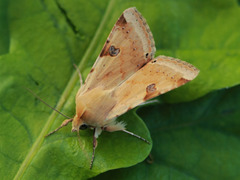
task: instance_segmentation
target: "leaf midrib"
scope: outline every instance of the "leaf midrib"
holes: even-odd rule
[[[44,137],[48,132],[54,122],[54,121],[58,115],[54,110],[48,119],[47,122],[43,128],[41,132],[32,146],[21,165],[20,166],[18,171],[14,178],[15,179],[21,179],[30,163],[41,147],[42,144],[44,140]],[[115,2],[114,0],[110,0],[108,4],[104,15],[98,27],[90,44],[80,62],[78,66],[80,70],[83,70],[86,64],[91,52],[92,52],[98,41],[101,36],[101,32],[103,31],[106,24],[112,8]],[[56,109],[62,109],[63,106],[66,101],[70,95],[73,88],[77,82],[78,80],[78,73],[75,71],[71,77],[66,87],[57,104]]]

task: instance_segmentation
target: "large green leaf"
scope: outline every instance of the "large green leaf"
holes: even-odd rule
[[[153,148],[151,153],[153,160],[152,164],[143,162],[134,167],[110,171],[92,179],[109,179],[114,176],[114,180],[160,179],[205,179],[218,180],[225,179],[238,180],[240,175],[239,169],[240,163],[240,119],[240,85],[227,90],[220,90],[212,93],[192,102],[172,104],[163,104],[153,107],[151,106],[140,109],[139,114],[145,121],[150,130],[153,140]]]
[[[180,1],[176,0],[170,1],[157,0],[149,1],[137,0],[133,1],[121,0],[102,1],[92,0],[85,1],[81,0],[63,1],[40,0],[40,1],[21,0],[4,1],[0,2],[0,31],[1,35],[0,44],[0,124],[0,174],[3,179],[30,179],[38,177],[38,179],[57,179],[62,178],[67,179],[80,178],[85,179],[96,175],[107,170],[131,166],[143,160],[149,153],[151,146],[144,143],[139,140],[122,133],[104,133],[100,136],[93,170],[89,170],[92,148],[92,131],[81,132],[81,143],[79,144],[77,135],[70,132],[70,126],[60,131],[45,140],[44,135],[61,124],[63,118],[59,116],[26,91],[25,87],[30,88],[48,103],[70,116],[74,116],[74,96],[79,86],[77,74],[72,64],[78,64],[85,77],[100,51],[113,25],[124,9],[135,5],[147,20],[155,38],[157,49],[157,55],[162,54],[177,57],[192,63],[202,71],[196,80],[164,96],[165,101],[177,102],[195,99],[213,90],[234,85],[239,83],[240,67],[238,45],[240,40],[239,35],[239,7],[236,0],[222,1],[194,1],[190,0]],[[128,129],[150,140],[149,132],[144,124],[133,110],[120,118],[126,122]],[[151,114],[157,116],[158,110]],[[192,114],[197,117],[199,112]],[[184,119],[189,120],[187,114]],[[156,135],[152,134],[156,142]],[[176,142],[183,142],[176,138]]]
[[[8,24],[7,9],[8,1],[6,0],[1,0],[0,3],[0,36],[1,34],[0,43],[0,55],[8,52],[9,44],[9,33]]]

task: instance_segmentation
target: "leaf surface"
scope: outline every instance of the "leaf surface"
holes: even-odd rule
[[[188,61],[200,69],[201,73],[195,80],[180,88],[163,96],[160,100],[171,102],[189,101],[200,97],[214,90],[239,84],[240,66],[238,45],[240,40],[239,24],[239,5],[236,0],[224,1],[193,1],[189,0],[181,1],[160,1],[156,0],[150,1],[136,0],[132,1],[108,0],[99,1],[95,0],[84,1],[80,0],[67,1],[63,0],[52,1],[48,0],[33,1],[27,0],[16,0],[8,1],[2,0],[0,4],[0,93],[0,174],[3,179],[32,179],[36,177],[40,179],[72,179],[76,178],[85,179],[106,171],[113,169],[132,166],[144,160],[151,150],[151,145],[145,144],[139,140],[119,132],[113,133],[104,133],[100,136],[93,170],[88,170],[92,151],[92,130],[81,132],[81,140],[80,145],[76,134],[70,132],[70,125],[45,140],[44,135],[59,126],[64,119],[31,95],[25,88],[29,88],[49,104],[55,107],[68,116],[73,116],[75,112],[74,97],[79,87],[79,79],[72,64],[77,64],[85,78],[101,49],[111,29],[118,18],[125,9],[134,6],[139,10],[146,19],[154,35],[157,49],[157,55],[163,54],[179,58]],[[149,132],[142,120],[132,110],[118,119],[127,122],[127,129],[151,141]],[[148,116],[151,120],[151,115],[159,118],[157,110]],[[167,173],[168,169],[162,165],[155,168],[163,168]],[[181,139],[175,139],[173,145],[179,143]],[[153,145],[158,141],[152,133],[154,140]],[[190,132],[184,132],[186,136],[191,135]],[[200,112],[192,114],[197,117]],[[187,116],[183,119],[189,120]]]

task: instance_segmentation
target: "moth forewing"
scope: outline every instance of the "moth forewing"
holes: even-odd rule
[[[121,84],[132,75],[153,58],[156,50],[154,40],[150,29],[145,20],[137,10],[136,8],[130,8],[125,10],[116,23],[113,28],[109,36],[106,41],[100,54],[93,66],[89,74],[83,87],[80,89],[79,94],[83,94],[87,91],[99,86],[105,89],[111,89],[115,88]]]

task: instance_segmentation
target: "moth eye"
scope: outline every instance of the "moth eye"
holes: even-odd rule
[[[114,46],[110,46],[109,48],[109,52],[110,56],[117,56],[119,54],[120,50],[119,48],[115,48]]]
[[[84,124],[82,124],[79,128],[80,130],[84,130],[88,128],[88,125]]]

